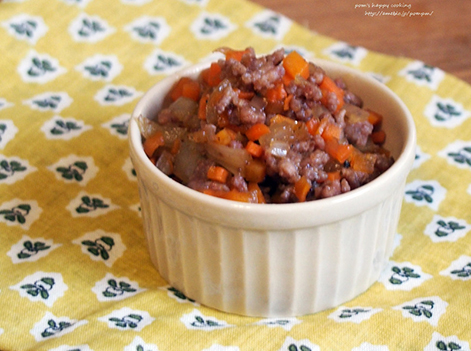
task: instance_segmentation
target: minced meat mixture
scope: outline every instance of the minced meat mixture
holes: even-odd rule
[[[144,149],[150,159],[161,171],[190,188],[214,196],[239,201],[266,203],[288,203],[309,201],[333,196],[347,192],[371,181],[389,168],[394,162],[389,152],[382,147],[386,136],[381,127],[382,116],[363,107],[362,99],[349,90],[341,78],[328,77],[322,68],[306,60],[294,50],[286,55],[283,49],[258,58],[252,48],[238,51],[227,48],[220,48],[225,58],[213,63],[196,78],[184,77],[175,84],[165,98],[162,109],[152,121],[146,118],[139,119]]]

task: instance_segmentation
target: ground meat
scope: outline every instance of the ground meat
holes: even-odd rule
[[[347,139],[350,143],[355,144],[359,146],[364,146],[368,140],[368,138],[371,134],[373,130],[373,125],[366,121],[361,121],[363,122],[346,123],[344,131],[345,131],[345,135]]]
[[[285,158],[281,160],[280,160],[278,164],[278,172],[280,176],[290,183],[292,183],[296,182],[299,178],[298,170],[295,163],[291,160],[289,158]]]
[[[248,191],[248,187],[246,182],[242,175],[239,174],[235,174],[230,180],[229,182],[229,186],[234,189],[241,192],[246,192]]]
[[[238,104],[240,120],[241,124],[248,124],[265,123],[266,119],[266,115],[263,109],[265,106],[258,106],[253,100],[258,98],[254,98],[250,101],[239,99],[240,103]]]
[[[360,107],[360,108],[363,107],[363,103],[362,99],[350,91],[346,90],[345,89],[344,98],[344,102],[348,104],[354,105]]]
[[[318,85],[322,83],[325,73],[325,71],[320,67],[316,65],[311,62],[310,64],[309,62],[309,70],[310,74],[308,78],[309,81],[314,83]]]
[[[316,197],[319,198],[326,198],[338,195],[342,193],[342,189],[339,180],[335,180],[333,181],[326,182],[321,186],[317,188],[316,189]]]
[[[233,192],[248,194],[256,183],[267,203],[286,203],[299,201],[295,186],[301,180],[311,186],[305,197],[306,201],[330,197],[351,191],[369,182],[387,170],[395,162],[381,144],[374,144],[370,135],[382,127],[368,123],[369,112],[363,108],[363,100],[349,89],[341,78],[334,78],[335,84],[343,93],[327,92],[319,87],[327,75],[321,67],[308,62],[309,75],[306,79],[300,76],[287,78],[284,66],[285,50],[279,49],[268,55],[257,57],[252,47],[229,56],[233,51],[225,47],[221,52],[226,53],[227,57],[216,62],[221,73],[210,82],[201,74],[196,81],[201,91],[192,104],[205,103],[190,111],[181,111],[176,107],[178,100],[165,99],[163,107],[156,117],[157,130],[163,130],[164,145],[160,147],[150,156],[165,173],[195,190],[213,193],[219,196]],[[190,179],[185,182],[172,173],[173,162],[193,168],[178,173]],[[227,175],[224,180],[208,176],[209,167],[223,167]],[[362,168],[354,163],[352,150],[356,150],[355,157],[364,157],[368,167]],[[335,150],[350,150],[351,155],[343,156]],[[275,99],[268,99],[268,91],[277,91]],[[184,152],[179,151],[179,141],[187,146]],[[255,132],[256,138],[249,132],[256,127],[264,133]],[[183,120],[178,114],[187,116]],[[181,128],[187,128],[182,135]],[[191,163],[189,157],[196,157]]]
[[[342,171],[342,175],[344,179],[349,183],[350,189],[355,189],[359,187],[363,184],[368,180],[368,174],[361,172],[354,171],[353,169],[347,168]]]
[[[279,81],[283,76],[285,72],[283,66],[279,64],[284,56],[284,49],[279,49],[272,54],[264,57],[258,58],[253,54],[244,55],[244,56],[241,62],[246,68],[240,77],[242,81],[245,85],[253,85],[255,90],[259,91],[265,88],[270,88],[274,86],[275,82]]]

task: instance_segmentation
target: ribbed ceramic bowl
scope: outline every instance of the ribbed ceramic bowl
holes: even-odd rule
[[[384,115],[383,128],[387,134],[386,148],[390,150],[396,161],[390,169],[372,182],[353,191],[327,199],[295,204],[246,204],[218,198],[200,193],[176,182],[162,173],[149,161],[142,148],[140,131],[135,119],[140,115],[153,119],[159,109],[163,97],[180,76],[196,76],[206,65],[195,65],[159,82],[146,93],[134,109],[129,128],[130,153],[137,174],[144,228],[151,259],[160,274],[168,283],[199,303],[226,312],[259,317],[287,317],[313,313],[340,305],[366,291],[379,277],[391,254],[402,203],[404,185],[415,156],[416,135],[413,120],[407,108],[395,94],[382,84],[363,74],[344,66],[325,61],[313,60],[333,77],[342,77],[350,89],[364,100],[366,106]]]

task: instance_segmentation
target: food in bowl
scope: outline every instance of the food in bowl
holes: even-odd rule
[[[190,66],[161,80],[146,92],[134,108],[128,129],[130,154],[137,175],[143,226],[150,258],[156,269],[156,280],[163,280],[190,298],[206,306],[226,312],[248,316],[281,318],[315,313],[344,304],[364,292],[376,282],[392,254],[403,198],[406,179],[415,158],[416,134],[412,116],[400,98],[386,86],[365,74],[341,64],[315,58],[313,62],[324,70],[333,79],[342,78],[349,90],[363,99],[364,104],[384,117],[381,128],[388,136],[382,146],[389,151],[394,163],[376,179],[351,191],[319,200],[271,205],[246,202],[230,201],[196,191],[172,179],[152,163],[144,151],[141,129],[143,118],[154,120],[164,105],[168,93],[181,77],[197,78],[211,64],[203,63]]]
[[[212,63],[195,77],[184,76],[177,80],[165,96],[161,108],[152,119],[140,116],[139,120],[145,153],[161,171],[182,184],[200,192],[222,198],[245,202],[262,203],[293,203],[322,199],[348,192],[370,182],[391,167],[394,161],[389,151],[383,147],[387,135],[382,128],[382,115],[363,106],[362,97],[349,90],[342,78],[332,78],[320,66],[306,60],[294,50],[286,55],[283,49],[258,58],[252,48],[238,51],[227,48],[219,48],[226,57]]]

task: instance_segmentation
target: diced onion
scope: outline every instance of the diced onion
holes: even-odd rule
[[[206,150],[209,156],[232,173],[234,174],[239,173],[243,173],[244,168],[252,158],[245,148],[233,148],[229,146],[224,145],[213,142],[209,142],[211,143],[206,144]]]
[[[280,158],[286,157],[287,154],[290,148],[290,146],[287,142],[276,140],[274,140],[270,145],[269,149],[268,147],[268,152],[272,155],[278,157],[282,157]]]

